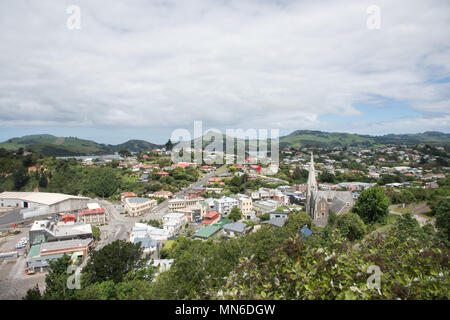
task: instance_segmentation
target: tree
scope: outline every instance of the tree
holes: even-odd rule
[[[26,168],[22,167],[19,168],[19,169],[15,171],[13,175],[14,185],[14,190],[20,191],[19,190],[26,185],[29,180],[29,176],[28,176]]]
[[[140,269],[145,267],[149,259],[148,257],[143,257],[143,250],[139,244],[135,244],[119,240],[117,240],[102,248],[101,250],[93,252],[89,261],[83,271],[83,281],[91,283],[106,281],[112,280],[115,284],[121,282],[127,273],[134,269]]]
[[[336,179],[335,175],[334,175],[331,173],[327,172],[323,172],[323,173],[319,175],[319,182],[328,183],[334,183]]]
[[[346,213],[338,216],[336,220],[337,227],[342,235],[349,240],[353,241],[362,239],[365,234],[365,227],[364,223],[358,215],[354,213]]]
[[[39,187],[42,188],[46,188],[48,184],[47,178],[45,174],[46,173],[42,173],[39,180]]]
[[[26,300],[41,300],[42,298],[39,288],[38,284],[36,284],[36,286],[27,290],[26,295],[21,299]]]
[[[297,165],[292,175],[292,178],[296,181],[302,181],[307,179],[308,175],[309,174],[307,170],[303,169],[300,169]]]
[[[88,189],[89,191],[97,196],[104,198],[107,198],[113,195],[117,190],[119,186],[115,173],[114,169],[110,168],[99,168],[91,173],[91,179],[89,180]]]
[[[100,229],[96,226],[92,226],[92,232],[93,238],[96,242],[97,241],[100,239]]]
[[[450,198],[444,198],[440,200],[436,204],[435,208],[436,226],[439,230],[440,234],[444,240],[445,239],[449,244],[450,242]]]
[[[327,225],[331,227],[334,227],[335,226],[337,221],[337,217],[336,213],[330,210],[328,217],[328,220]]]
[[[230,180],[230,184],[231,186],[240,187],[241,183],[241,179],[237,176],[235,176]]]
[[[261,221],[269,220],[270,218],[270,213],[266,212],[268,213],[265,213],[263,214],[259,217]]]
[[[169,139],[167,143],[165,145],[166,150],[167,150],[171,151],[173,148],[173,142],[172,144],[171,139]]]
[[[49,272],[45,278],[45,291],[43,295],[43,299],[48,300],[69,300],[73,298],[75,294],[76,289],[69,289],[67,286],[67,281],[71,274],[67,272],[70,265],[70,257],[66,255],[55,261],[51,261],[49,267]]]
[[[400,194],[401,203],[405,203],[408,204],[412,203],[416,201],[416,199],[413,193],[409,190],[405,190],[407,189],[403,190],[402,190]]]
[[[378,186],[374,186],[369,188],[362,191],[357,200],[353,209],[362,219],[366,223],[371,223],[376,222],[385,223],[387,217],[389,213],[389,199],[385,193],[384,189]]]
[[[145,222],[147,224],[156,228],[161,228],[162,225],[161,221],[154,219],[149,219],[149,220]]]
[[[237,221],[241,219],[242,215],[241,210],[237,207],[236,206],[232,208],[229,215],[228,214],[228,218],[234,220],[232,221]]]
[[[122,149],[118,151],[118,153],[121,157],[125,158],[130,157],[132,156],[131,152],[127,151],[129,150]]]

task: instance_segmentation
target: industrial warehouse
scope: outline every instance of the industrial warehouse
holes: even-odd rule
[[[31,192],[4,192],[0,194],[0,207],[6,207],[23,208],[20,213],[23,219],[44,215],[59,213],[74,213],[86,208],[87,204],[90,199],[86,197],[75,196],[57,193]]]

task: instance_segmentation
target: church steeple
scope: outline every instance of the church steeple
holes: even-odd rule
[[[316,181],[314,163],[313,152],[311,152],[311,158],[310,162],[308,179],[307,184],[307,192],[309,196],[312,191],[317,191],[317,185]]]

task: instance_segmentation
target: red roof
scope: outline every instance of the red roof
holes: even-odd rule
[[[75,219],[75,215],[73,214],[64,214],[62,217],[62,219],[73,218]]]
[[[214,219],[218,218],[219,216],[218,212],[213,211],[209,213],[205,216],[205,218]]]
[[[187,163],[179,163],[171,165],[174,167],[178,167],[185,168],[189,166],[189,164]]]
[[[156,174],[161,175],[167,175],[168,173],[169,172],[159,171],[161,172],[157,172]]]
[[[135,196],[137,195],[132,192],[125,192],[121,193],[121,196],[124,197],[137,197]]]
[[[105,213],[105,209],[103,208],[98,208],[100,209],[89,210],[85,210],[79,213],[78,216],[80,216],[88,214],[92,214]]]

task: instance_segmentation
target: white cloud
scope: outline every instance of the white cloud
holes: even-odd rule
[[[0,125],[72,126],[191,127],[194,120],[202,120],[215,127],[234,126],[264,128],[272,127],[298,129],[321,128],[320,116],[333,114],[350,116],[360,114],[354,105],[374,101],[375,96],[407,102],[414,109],[425,114],[434,113],[442,116],[421,119],[423,129],[433,127],[432,119],[439,120],[441,129],[449,130],[450,84],[431,81],[450,76],[449,29],[450,2],[446,1],[346,1],[264,1],[260,0],[200,1],[76,1],[81,9],[81,30],[70,31],[66,27],[68,1],[41,1],[5,0],[0,5]],[[381,8],[381,30],[368,30],[366,26],[366,8],[373,3]],[[377,123],[365,127],[377,132],[390,128]]]

